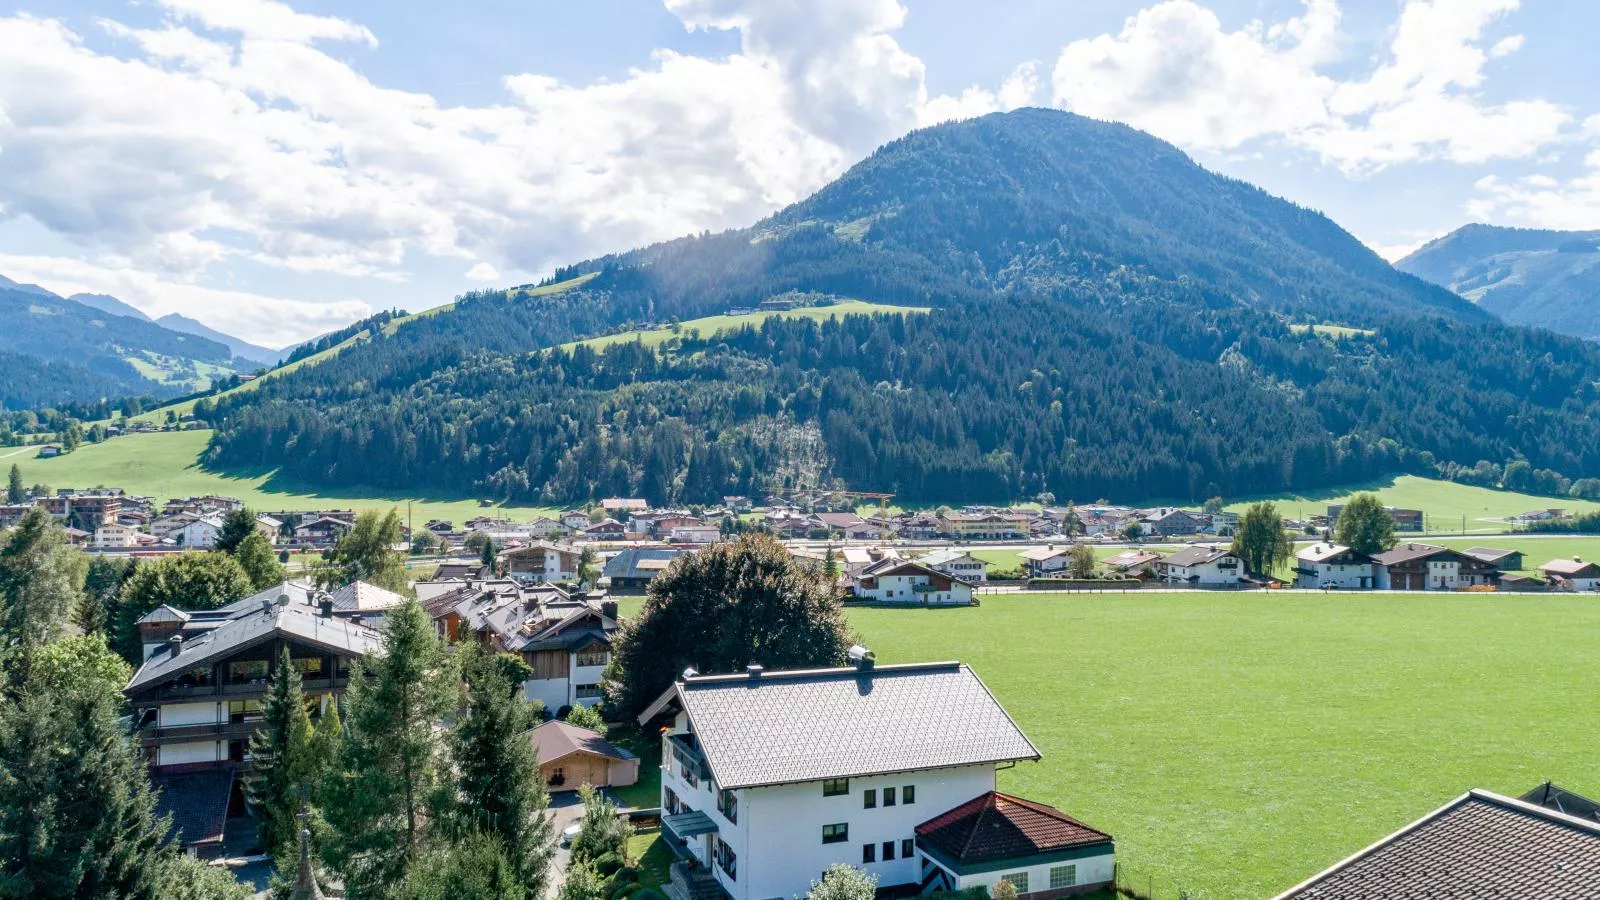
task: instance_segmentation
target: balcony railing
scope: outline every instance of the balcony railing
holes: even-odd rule
[[[146,726],[137,732],[142,745],[147,747],[161,744],[205,739],[225,740],[248,739],[261,727],[260,719],[242,722],[205,723],[175,726]]]

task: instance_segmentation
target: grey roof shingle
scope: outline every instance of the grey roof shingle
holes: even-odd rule
[[[1474,790],[1421,820],[1279,896],[1279,900],[1291,898],[1362,898],[1366,900],[1449,897],[1600,898],[1600,825],[1485,791]]]
[[[853,668],[764,673],[756,679],[747,675],[694,677],[674,686],[717,783],[726,789],[1039,758],[1038,752],[978,677],[965,665],[952,662],[878,667],[863,673]]]

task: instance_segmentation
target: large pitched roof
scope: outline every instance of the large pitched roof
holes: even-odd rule
[[[594,731],[557,720],[551,720],[532,729],[527,733],[538,754],[538,760],[542,764],[579,752],[589,753],[619,760],[633,759],[632,755],[615,747]]]
[[[405,602],[405,598],[398,594],[362,581],[356,581],[332,591],[330,595],[334,602],[334,610],[365,612],[383,611],[400,606]]]
[[[974,863],[1012,859],[1071,848],[1112,842],[1112,837],[1081,822],[1052,807],[992,790],[917,826],[915,830],[919,842],[951,862]]]
[[[1473,790],[1420,820],[1280,895],[1279,900],[1294,898],[1362,898],[1367,899],[1459,897],[1575,898],[1600,896],[1600,825],[1482,790]]]
[[[1187,567],[1209,563],[1233,554],[1230,549],[1204,546],[1191,546],[1164,558],[1162,562],[1168,565],[1182,567]]]
[[[1549,561],[1539,566],[1540,570],[1549,573],[1568,576],[1577,575],[1591,569],[1596,568],[1596,564],[1578,559],[1562,559],[1558,558]]]
[[[1452,553],[1456,552],[1442,547],[1414,542],[1408,542],[1386,551],[1374,555],[1372,559],[1385,566],[1390,566],[1415,560],[1423,559],[1443,553]]]
[[[716,782],[728,789],[1040,758],[1038,752],[970,667],[954,662],[909,665],[786,671],[752,675],[696,676],[679,682],[640,718],[646,721],[674,702],[684,709]]]
[[[243,612],[222,622],[213,629],[191,640],[182,641],[177,656],[165,651],[157,652],[141,665],[123,691],[129,693],[161,683],[191,668],[213,662],[246,647],[279,635],[299,643],[315,645],[346,655],[355,656],[380,650],[380,636],[375,629],[339,618],[322,616],[315,609],[292,601],[287,603],[267,601],[256,612]]]
[[[687,552],[673,548],[651,547],[630,547],[619,552],[606,561],[603,571],[603,576],[611,578],[629,578],[652,577],[664,570],[667,565]]]

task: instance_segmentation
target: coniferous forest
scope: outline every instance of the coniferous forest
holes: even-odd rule
[[[465,296],[450,310],[384,331],[326,361],[196,408],[217,427],[208,461],[221,468],[271,465],[312,484],[417,487],[532,503],[564,503],[611,494],[690,504],[817,480],[921,502],[1006,501],[1047,492],[1061,498],[1188,498],[1327,486],[1403,470],[1434,475],[1517,462],[1550,481],[1571,481],[1600,472],[1600,351],[1578,340],[1500,324],[1461,298],[1393,269],[1326,218],[1200,168],[1174,148],[1134,130],[1052,111],[1027,110],[919,131],[882,149],[815,196],[747,229],[690,237],[560,270],[561,291],[516,289]],[[718,335],[684,334],[659,346],[551,349],[575,339],[724,312],[790,292],[932,308],[928,312],[825,320],[776,319]]]

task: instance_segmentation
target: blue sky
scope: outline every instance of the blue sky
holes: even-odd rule
[[[1600,9],[1592,0],[1016,0],[999,3],[904,0],[486,0],[454,5],[342,0],[0,0],[0,273],[58,290],[111,292],[154,315],[179,311],[246,338],[276,346],[308,337],[381,307],[428,308],[472,288],[534,281],[562,263],[695,230],[742,225],[814,190],[883,142],[921,125],[1025,105],[1055,106],[1136,125],[1180,145],[1204,164],[1326,213],[1390,257],[1468,221],[1557,228],[1600,228],[1600,60],[1592,50]]]

